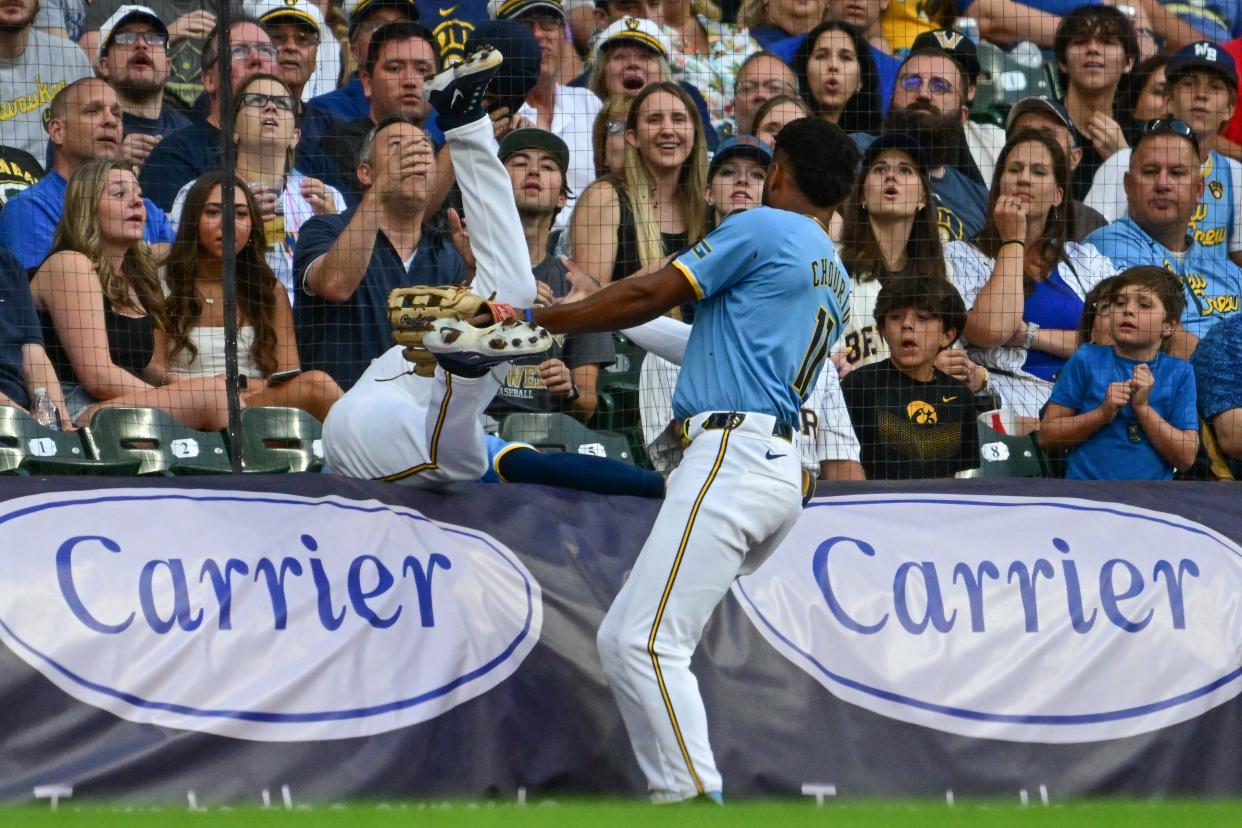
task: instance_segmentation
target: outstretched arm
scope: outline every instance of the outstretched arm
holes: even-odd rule
[[[639,326],[625,329],[623,333],[643,350],[654,354],[676,365],[682,365],[691,328],[690,324],[668,317],[658,317]]]
[[[669,264],[652,274],[644,276],[632,276],[611,284],[582,300],[560,305],[532,309],[532,320],[552,333],[580,333],[613,331],[631,328],[654,319],[669,310],[697,298],[691,283],[675,265]]]

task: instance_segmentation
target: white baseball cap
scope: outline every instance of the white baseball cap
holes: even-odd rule
[[[167,35],[168,29],[157,13],[149,7],[138,5],[127,4],[120,7],[101,25],[98,52],[98,56],[102,57],[109,46],[114,30],[134,20],[143,20],[150,23],[160,32]]]
[[[643,18],[625,17],[615,21],[603,30],[596,41],[594,57],[598,58],[600,51],[615,45],[630,42],[643,46],[660,56],[667,58],[671,51],[671,45],[656,22]]]
[[[244,0],[243,11],[263,23],[290,22],[299,22],[310,26],[321,35],[325,26],[322,14],[316,6],[306,0]]]

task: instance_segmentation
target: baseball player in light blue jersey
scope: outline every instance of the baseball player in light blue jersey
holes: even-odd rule
[[[699,303],[673,400],[688,445],[681,463],[669,479],[662,508],[628,578],[603,621],[598,637],[602,662],[654,801],[671,802],[702,796],[720,800],[722,784],[708,739],[706,712],[689,663],[709,617],[739,574],[753,570],[770,554],[798,518],[802,496],[802,469],[793,439],[799,428],[800,408],[849,312],[849,281],[826,230],[828,219],[851,187],[859,154],[840,129],[816,118],[792,121],[778,134],[761,207],[731,217],[696,246],[653,274],[626,278],[588,296],[585,274],[571,273],[577,301],[533,310],[531,319],[551,331],[568,333],[634,327],[690,300]]]

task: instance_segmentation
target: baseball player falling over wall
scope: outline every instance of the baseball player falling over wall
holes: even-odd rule
[[[797,519],[802,499],[802,471],[793,440],[798,431],[799,411],[849,311],[849,282],[825,227],[833,209],[848,193],[858,157],[853,145],[837,127],[812,118],[791,122],[778,136],[762,207],[733,216],[695,247],[653,274],[631,277],[591,294],[589,277],[570,271],[575,289],[562,305],[530,309],[535,287],[527,267],[512,273],[503,260],[504,251],[521,250],[520,229],[509,198],[480,202],[479,195],[505,186],[479,100],[500,56],[485,50],[428,82],[428,92],[451,141],[468,214],[503,216],[471,240],[479,262],[475,288],[526,309],[516,313],[554,333],[609,331],[639,326],[688,301],[699,302],[674,395],[674,415],[683,420],[688,448],[667,486],[664,504],[626,582],[605,617],[597,638],[602,661],[654,801],[669,802],[699,797],[721,798],[722,784],[708,740],[705,709],[689,664],[707,620],[738,574],[753,570],[772,552]],[[481,471],[484,462],[477,416],[497,387],[488,368],[537,346],[539,330],[503,318],[513,309],[496,305],[480,316],[436,290],[416,287],[394,291],[394,325],[410,348],[391,350],[369,368],[362,381],[393,377],[405,370],[407,358],[428,370],[427,353],[439,363],[421,421],[395,425],[410,429],[407,460],[436,465],[435,448],[453,409],[462,441],[479,443],[469,455]],[[349,394],[334,408],[324,432],[330,464],[364,467],[366,447],[351,444],[346,428],[365,433],[377,423],[372,406],[358,423],[348,414],[333,422]],[[437,479],[467,479],[472,471],[445,469],[435,472]],[[472,388],[462,409],[455,409],[459,385]],[[397,443],[373,441],[370,452],[390,452]],[[476,390],[461,373],[482,372]],[[470,109],[451,106],[464,99]]]
[[[510,443],[484,434],[479,417],[498,392],[507,360],[549,349],[553,339],[542,329],[513,318],[513,306],[526,307],[536,300],[536,282],[528,264],[511,256],[526,245],[508,173],[499,159],[491,123],[480,106],[488,82],[503,61],[499,51],[485,49],[428,80],[426,89],[452,150],[466,216],[472,220],[469,247],[475,261],[474,294],[461,287],[410,287],[391,292],[388,309],[398,345],[376,358],[347,394],[332,407],[324,426],[324,448],[329,470],[344,476],[392,481],[430,488],[454,481],[487,480],[552,483],[604,493],[662,497],[664,482],[657,474],[605,458],[571,454],[544,454],[523,443]],[[412,124],[380,125],[387,141],[400,144],[397,154],[417,155],[420,134]],[[480,329],[455,320],[466,319],[485,312],[487,325]],[[411,175],[405,175],[403,186],[416,186]]]

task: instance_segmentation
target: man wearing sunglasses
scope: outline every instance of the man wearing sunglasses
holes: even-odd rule
[[[1242,270],[1220,251],[1197,242],[1187,226],[1199,207],[1205,186],[1200,170],[1199,147],[1194,131],[1183,121],[1165,118],[1149,122],[1133,150],[1123,182],[1129,213],[1088,236],[1085,241],[1110,258],[1118,270],[1141,265],[1162,266],[1180,277],[1188,299],[1179,330],[1173,334],[1171,349],[1174,355],[1189,359],[1199,339],[1218,322],[1237,314],[1242,300]]]
[[[1189,231],[1199,245],[1218,255],[1226,256],[1242,266],[1242,165],[1218,151],[1221,130],[1232,117],[1236,107],[1238,75],[1231,55],[1212,42],[1202,41],[1181,49],[1166,68],[1168,106],[1173,118],[1193,131],[1198,145],[1200,170],[1205,186],[1198,208],[1192,216]],[[1130,164],[1130,150],[1123,150],[1101,166],[1085,202],[1113,221],[1126,211],[1123,177]]]
[[[97,72],[115,91],[123,112],[123,128],[122,157],[131,164],[140,167],[163,137],[190,125],[189,117],[165,102],[165,90],[170,72],[168,49],[168,29],[153,9],[143,6],[123,6],[106,21],[100,32],[100,47]]]
[[[976,179],[977,173],[963,134],[963,126],[969,116],[967,93],[970,75],[952,54],[941,49],[921,47],[906,58],[897,73],[896,85],[884,125],[884,132],[902,131],[916,135],[920,144],[928,150],[931,187],[937,210],[937,224],[945,241],[973,238],[986,223],[987,189]],[[851,137],[863,151],[874,140],[872,136],[856,134]]]

